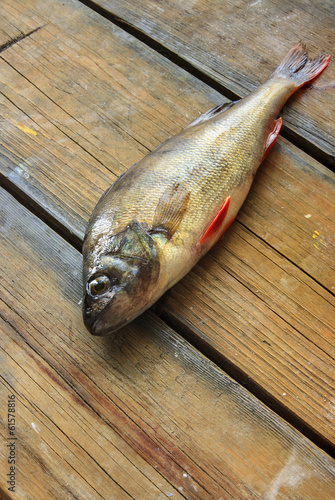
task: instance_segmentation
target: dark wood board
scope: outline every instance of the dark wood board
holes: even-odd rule
[[[79,253],[2,189],[0,193],[1,219],[0,253],[1,263],[1,385],[1,449],[0,484],[2,497],[35,499],[84,498],[128,498],[143,499],[171,498],[206,499],[212,498],[267,499],[299,499],[332,498],[335,494],[335,462],[261,403],[151,314],[147,313],[115,336],[103,339],[90,337],[83,327],[78,303],[81,293],[81,257]],[[14,442],[7,429],[6,405],[9,396],[15,395],[15,464],[16,468],[15,493],[8,492],[6,481],[8,449],[5,444]]]
[[[110,15],[123,22],[127,29],[135,28],[146,35],[149,45],[153,39],[161,45],[161,50],[167,49],[171,58],[180,58],[212,80],[212,86],[222,85],[225,93],[231,93],[242,97],[266,79],[285,54],[301,39],[315,56],[324,53],[331,53],[334,57],[335,33],[335,8],[332,1],[312,2],[307,3],[303,0],[258,0],[251,2],[247,0],[210,0],[200,1],[190,0],[183,2],[176,0],[97,0],[89,3],[103,8]],[[334,123],[335,103],[335,66],[332,61],[326,73],[317,80],[316,86],[309,96],[302,91],[294,95],[283,113],[284,123],[287,128],[286,133],[306,149],[321,157],[329,165],[335,168],[335,128]]]

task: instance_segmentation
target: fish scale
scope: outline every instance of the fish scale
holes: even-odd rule
[[[122,175],[99,201],[90,219],[83,243],[83,272],[84,288],[83,315],[85,324],[93,335],[104,335],[117,330],[147,309],[170,287],[188,272],[225,232],[236,216],[250,188],[258,167],[277,138],[282,121],[276,117],[289,96],[296,90],[322,72],[328,64],[330,56],[321,56],[313,60],[308,59],[305,48],[300,43],[290,51],[267,81],[246,97],[232,104],[217,106],[199,117],[173,137],[168,139]]]

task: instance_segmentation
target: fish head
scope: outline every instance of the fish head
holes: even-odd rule
[[[105,239],[103,245],[84,244],[83,250],[84,258],[84,269],[83,273],[84,283],[83,316],[85,326],[91,334],[101,336],[115,331],[128,323],[146,309],[154,300],[154,295],[159,274],[159,261],[154,240],[146,230],[136,221],[127,226],[124,230]]]

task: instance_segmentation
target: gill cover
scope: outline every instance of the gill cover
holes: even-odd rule
[[[103,335],[110,331],[114,331],[130,321],[142,312],[150,299],[150,294],[153,289],[152,284],[156,282],[159,274],[159,262],[154,240],[138,221],[128,224],[124,230],[110,237],[104,251],[99,256],[93,269],[89,270],[84,267],[84,281],[85,285],[83,307],[83,316],[85,325],[90,332],[95,335]]]

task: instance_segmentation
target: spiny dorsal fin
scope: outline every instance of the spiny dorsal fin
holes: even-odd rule
[[[227,110],[234,105],[234,104],[239,101],[235,101],[231,102],[218,105],[202,114],[185,127],[186,128],[193,126],[206,121],[210,119],[223,111]]]
[[[152,227],[149,233],[164,233],[168,240],[171,238],[178,228],[185,212],[188,204],[190,193],[181,182],[176,182],[165,190],[160,198],[154,215]]]

